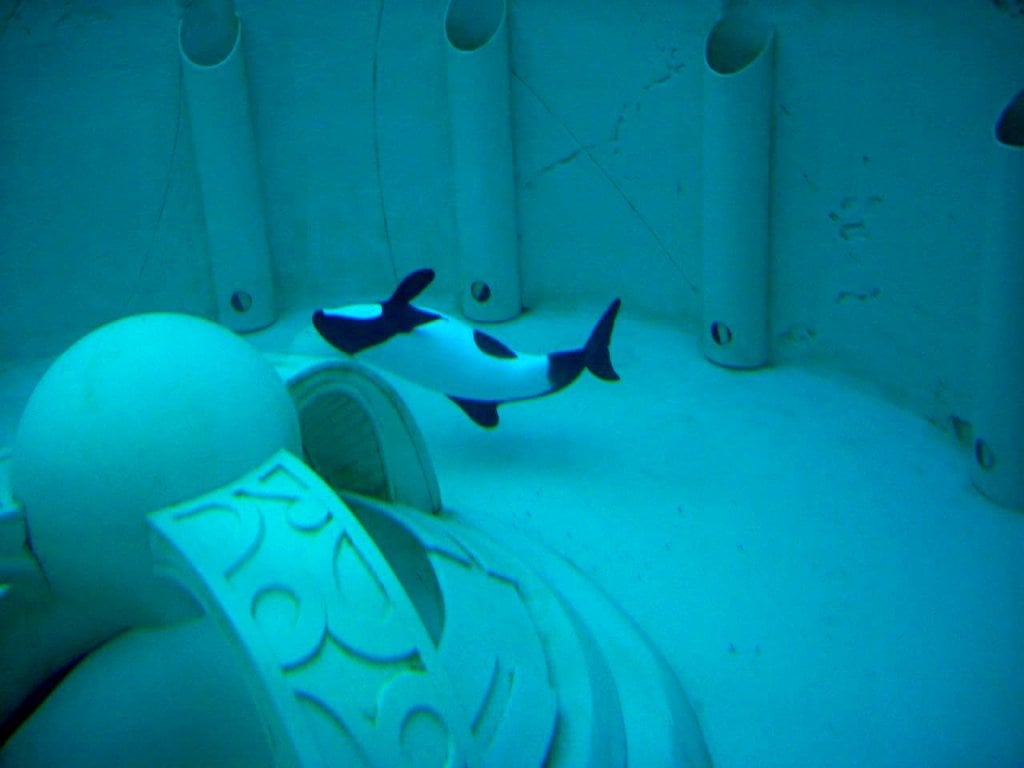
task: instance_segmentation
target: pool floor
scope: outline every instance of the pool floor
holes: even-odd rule
[[[612,358],[623,380],[611,385],[587,375],[569,389],[548,398],[503,406],[499,428],[486,432],[440,395],[392,378],[425,435],[448,513],[495,533],[511,528],[546,543],[593,577],[636,621],[665,654],[688,690],[718,768],[828,766],[1008,766],[1024,764],[1024,515],[988,503],[970,485],[967,453],[951,435],[843,380],[791,367],[739,373],[706,364],[691,334],[623,312],[613,339]],[[580,344],[601,307],[585,313],[530,313],[514,324],[487,329],[521,352],[545,352]],[[0,451],[8,453],[18,415],[45,360],[0,370]],[[310,346],[304,312],[253,338],[265,350],[301,352]]]
[[[479,430],[442,397],[394,379],[425,434],[448,510],[482,527],[513,527],[550,545],[592,576],[628,611],[669,658],[692,698],[717,768],[828,766],[1008,766],[1024,764],[1024,516],[990,504],[969,483],[969,453],[938,427],[838,379],[790,367],[738,373],[706,364],[692,335],[623,313],[614,336],[612,356],[622,381],[610,385],[587,375],[563,394],[503,407],[496,431]],[[495,333],[518,350],[543,352],[579,343],[600,307],[586,315],[531,315]]]

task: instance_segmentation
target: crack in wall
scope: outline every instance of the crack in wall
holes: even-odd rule
[[[577,150],[546,167],[551,171],[577,159],[581,153],[587,157],[628,207],[656,243],[659,249],[681,276],[695,296],[699,291],[696,284],[673,256],[671,251],[651,223],[643,214],[635,203],[594,154],[591,146],[584,144],[568,125],[548,104],[533,87],[522,78],[517,71],[511,69],[511,75],[517,81],[531,94],[544,109],[562,128],[577,146]],[[534,182],[544,174],[543,170],[530,180]]]
[[[839,291],[836,296],[835,303],[840,304],[850,301],[855,301],[863,303],[872,300],[878,299],[881,293],[880,288],[874,288],[866,292],[862,292],[843,290]]]
[[[11,22],[17,19],[21,8],[24,3],[24,0],[16,0],[16,1],[10,11],[2,18],[0,18],[0,40],[4,37]]]
[[[174,178],[174,168],[183,122],[184,88],[182,70],[179,63],[177,85],[177,101],[175,127],[167,165],[166,178],[156,219],[144,257],[132,284],[132,288],[124,304],[124,312],[128,312],[138,295],[142,282],[144,274],[149,266],[156,248],[157,239],[162,226]]]
[[[63,11],[57,20],[53,24],[54,27],[58,27],[71,24],[76,28],[82,27],[96,22],[111,21],[114,17],[109,12],[99,9],[87,9],[76,8],[72,0],[64,0],[63,7]]]
[[[381,40],[382,21],[384,10],[384,0],[380,0],[378,7],[374,36],[374,52],[372,64],[371,85],[371,110],[373,126],[373,151],[377,185],[378,198],[385,242],[392,270],[394,281],[398,282],[398,274],[390,232],[390,227],[383,181],[381,162],[380,134],[378,102],[378,76]]]
[[[535,187],[538,180],[550,173],[575,161],[581,153],[583,149],[578,148],[570,153],[550,163],[543,167],[532,177],[523,183],[524,188],[531,189]]]
[[[1012,18],[1024,18],[1024,0],[993,0],[993,5],[996,9]]]
[[[671,61],[677,50],[673,48],[670,52],[670,61],[666,63],[667,71],[661,76],[656,78],[641,86],[638,98],[626,103],[621,107],[610,138],[609,142],[618,142],[621,138],[622,129],[628,118],[629,113],[639,113],[643,96],[658,88],[667,84],[686,68],[686,64],[681,62],[675,64]]]
[[[653,80],[641,88],[642,93],[646,93],[660,86],[668,84],[672,79],[686,67],[685,63],[678,63],[676,64],[670,64],[667,72],[662,76]]]

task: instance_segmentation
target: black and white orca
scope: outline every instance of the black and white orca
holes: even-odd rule
[[[610,358],[609,343],[621,301],[615,298],[604,312],[583,347],[544,355],[517,353],[495,338],[437,310],[417,307],[411,303],[434,279],[433,269],[421,269],[406,276],[388,300],[379,303],[350,305],[339,308],[318,310],[312,316],[313,325],[326,341],[343,352],[423,386],[444,393],[478,425],[489,428],[498,425],[498,406],[507,402],[537,398],[567,388],[586,368],[603,381],[619,380]]]

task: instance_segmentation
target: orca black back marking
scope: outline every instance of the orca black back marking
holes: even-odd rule
[[[499,422],[498,408],[502,403],[534,399],[567,387],[587,369],[602,380],[613,381],[620,379],[610,359],[609,345],[621,302],[616,298],[605,310],[582,347],[548,354],[545,372],[540,356],[530,355],[521,356],[490,334],[463,325],[436,312],[418,308],[411,303],[435,280],[433,269],[421,269],[406,276],[388,299],[380,302],[315,312],[311,320],[322,337],[335,347],[350,355],[384,344],[400,334],[413,332],[419,327],[444,318],[443,326],[428,330],[370,356],[371,362],[404,377],[440,391],[449,388],[470,396],[446,395],[479,426],[493,429]],[[474,347],[479,354],[475,360],[464,346],[466,329],[470,331]],[[419,341],[431,360],[421,360],[416,356]],[[508,366],[493,363],[495,359],[510,361]],[[444,356],[449,349],[452,355],[450,363]],[[467,370],[452,369],[453,364]]]
[[[354,355],[366,349],[386,342],[398,334],[411,332],[417,327],[441,318],[438,314],[416,308],[410,304],[434,279],[434,271],[430,269],[421,269],[405,277],[389,299],[380,303],[381,315],[374,318],[360,318],[329,314],[317,309],[313,316],[313,325],[324,339],[334,346],[350,355]]]
[[[583,350],[579,349],[552,353],[548,355],[548,380],[551,387],[550,391],[555,392],[568,386],[576,380],[585,368],[585,358]]]
[[[584,347],[574,350],[556,352],[549,355],[548,379],[553,392],[563,389],[575,381],[585,368],[601,379],[607,381],[616,381],[620,378],[614,369],[610,358],[609,345],[617,314],[621,305],[621,300],[616,298],[608,307],[595,325]]]
[[[376,319],[368,320],[327,314],[320,309],[313,313],[312,321],[315,328],[326,341],[336,348],[350,355],[354,355],[367,348],[384,342],[392,335],[387,328]]]

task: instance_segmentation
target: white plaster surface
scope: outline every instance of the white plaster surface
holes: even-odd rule
[[[623,381],[609,385],[586,375],[569,390],[549,398],[504,406],[497,431],[482,431],[439,394],[393,379],[425,434],[448,511],[483,529],[511,526],[551,546],[592,577],[635,618],[671,662],[689,692],[718,768],[757,766],[1015,766],[1024,761],[1024,742],[1018,725],[1024,716],[1024,515],[991,505],[969,485],[969,454],[931,424],[837,378],[789,367],[737,374],[706,364],[694,337],[631,311],[626,305],[616,328],[611,354]],[[535,312],[493,331],[516,349],[540,352],[579,344],[602,308],[595,304],[582,313]],[[305,327],[306,313],[298,313],[255,341],[268,350],[306,352],[319,348]],[[8,397],[2,419],[6,441],[17,402],[34,378],[27,372],[0,380]]]
[[[787,363],[814,361],[881,385],[886,395],[935,420],[970,419],[970,358],[975,332],[978,272],[993,124],[1005,102],[1024,84],[1024,11],[1019,0],[865,2],[768,0],[759,5],[777,26],[772,278],[772,357]],[[0,0],[0,358],[53,354],[97,325],[135,311],[178,310],[211,315],[213,304],[187,110],[182,109],[177,42],[179,4],[100,0]],[[705,38],[721,11],[718,3],[659,0],[509,0],[511,78],[524,301],[528,307],[594,301],[614,290],[632,305],[690,328],[697,323],[700,297],[701,74]],[[441,287],[455,287],[454,236],[442,29],[445,0],[343,4],[319,0],[295,6],[239,0],[276,283],[283,308],[384,291],[413,267],[434,266]]]
[[[1024,763],[1024,559],[1024,517],[989,505],[969,487],[967,454],[947,434],[951,415],[969,421],[972,352],[991,130],[1000,108],[1024,83],[1024,13],[1020,1],[766,2],[778,24],[773,275],[774,369],[739,375],[704,364],[691,334],[699,309],[700,70],[704,37],[719,13],[717,2],[516,0],[509,5],[524,296],[535,312],[493,332],[528,352],[579,344],[610,294],[625,298],[612,352],[624,381],[614,386],[586,379],[555,399],[505,407],[499,432],[483,433],[438,395],[399,385],[426,434],[448,506],[473,523],[510,522],[562,551],[614,594],[672,659],[698,709],[719,766],[1010,766]],[[174,3],[0,0],[0,457],[43,360],[102,322],[144,310],[212,311],[195,169],[180,100]],[[286,308],[387,296],[399,275],[426,264],[438,270],[437,296],[454,284],[443,69],[442,0],[397,4],[241,4],[276,278]],[[261,344],[291,343],[287,323],[259,338]],[[851,385],[836,370],[875,383]]]
[[[969,453],[930,423],[845,380],[791,367],[738,374],[705,363],[694,338],[623,308],[611,352],[622,382],[607,385],[586,374],[572,389],[551,398],[503,406],[497,431],[480,430],[443,397],[392,378],[425,433],[447,509],[479,527],[510,525],[552,546],[599,582],[632,615],[670,659],[698,710],[716,766],[1014,766],[1024,761],[1024,740],[1018,727],[1024,714],[1024,514],[993,506],[969,485]],[[493,331],[520,351],[542,352],[579,345],[602,308],[595,304],[585,313],[537,312]],[[301,333],[289,345],[316,347]]]
[[[476,524],[510,523],[553,546],[604,586],[667,653],[696,707],[718,768],[821,766],[1012,766],[1024,763],[1024,649],[1024,515],[988,504],[969,484],[969,453],[927,422],[833,378],[789,368],[750,373],[726,372],[702,361],[695,338],[639,318],[625,306],[613,342],[613,360],[623,380],[612,386],[585,375],[571,390],[548,399],[502,407],[498,431],[482,431],[437,394],[396,382],[425,433],[448,509]],[[527,352],[575,346],[589,329],[589,316],[542,313],[500,330],[502,339]]]

